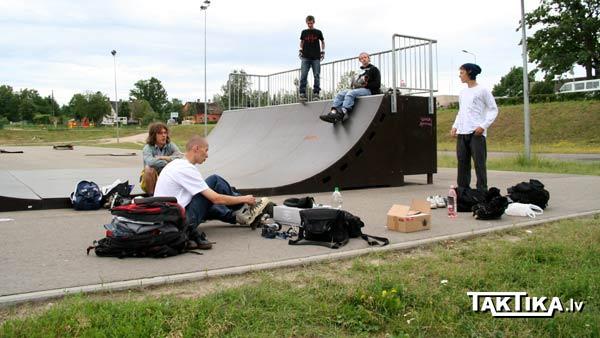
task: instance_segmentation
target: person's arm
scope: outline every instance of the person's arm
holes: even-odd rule
[[[184,154],[183,154],[175,143],[171,142],[170,143],[169,142],[170,146],[172,152],[170,156],[168,161],[171,161],[175,159],[183,158]]]
[[[498,114],[498,108],[496,104],[495,100],[492,94],[487,89],[483,92],[484,94],[484,100],[486,110],[485,111],[485,118],[483,123],[481,126],[482,128],[487,130],[495,120]]]
[[[324,59],[325,55],[325,43],[324,38],[322,32],[320,32],[320,42],[321,46],[320,53],[320,60],[322,61]]]
[[[200,193],[206,198],[212,202],[213,204],[226,205],[246,204],[253,205],[256,203],[255,197],[253,195],[233,196],[220,194],[209,188],[208,188]]]
[[[144,165],[156,168],[160,168],[164,167],[167,163],[168,162],[164,160],[159,157],[155,157],[152,152],[152,149],[150,145],[146,144],[143,149],[143,157]]]

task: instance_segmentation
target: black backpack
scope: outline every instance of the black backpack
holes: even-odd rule
[[[87,247],[87,254],[89,255],[90,250],[94,249],[96,255],[102,257],[116,257],[120,258],[131,257],[144,257],[163,258],[177,255],[184,252],[188,238],[185,232],[162,232],[158,229],[148,233],[137,234],[126,237],[106,237],[94,242],[94,246]]]
[[[478,190],[469,188],[461,187],[456,187],[457,197],[457,212],[471,212],[473,207],[479,203],[484,202],[486,193]]]
[[[361,229],[365,224],[357,217],[348,212],[339,209],[323,208],[313,208],[300,211],[301,224],[299,229],[298,238],[295,240],[289,240],[288,244],[293,245],[319,245],[328,247],[333,249],[337,249],[347,244],[350,238],[362,237],[370,246],[377,245],[386,246],[389,242],[388,238],[379,237],[363,234]]]
[[[89,181],[81,180],[77,185],[75,191],[71,195],[71,200],[74,210],[96,210],[101,208],[102,204],[103,197],[101,191],[99,187],[96,183]]]
[[[500,190],[492,186],[485,195],[485,200],[482,202],[475,205],[472,209],[473,215],[476,219],[481,220],[487,220],[500,219],[504,212],[508,206],[508,199],[505,197],[500,195]]]
[[[122,258],[129,257],[149,257],[160,258],[172,256],[187,252],[186,245],[192,229],[187,225],[185,217],[185,210],[177,203],[175,198],[169,197],[154,197],[134,200],[132,204],[119,206],[110,210],[114,218],[112,223],[105,225],[106,230],[106,237],[94,242],[92,246],[87,248],[87,255],[93,248],[97,256]],[[145,223],[152,231],[143,231],[145,229],[133,228],[134,225],[143,227]]]
[[[538,206],[543,209],[547,207],[550,196],[549,192],[544,188],[544,184],[538,180],[534,179],[530,179],[529,182],[522,182],[514,186],[507,189],[508,195],[513,202],[517,202],[527,204],[533,204]]]

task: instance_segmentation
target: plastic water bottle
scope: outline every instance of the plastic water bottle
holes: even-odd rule
[[[338,209],[342,209],[343,202],[343,198],[341,192],[340,192],[338,187],[335,187],[335,189],[332,195],[332,205],[333,207]]]
[[[456,218],[457,216],[457,195],[456,190],[454,185],[451,185],[448,194],[447,198],[448,200],[447,207],[448,213],[448,217],[452,218]]]

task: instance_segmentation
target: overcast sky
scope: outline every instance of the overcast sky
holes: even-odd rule
[[[397,33],[434,39],[438,40],[439,93],[456,94],[462,87],[457,76],[457,69],[462,63],[473,62],[473,56],[463,53],[463,48],[477,55],[477,63],[484,69],[477,81],[490,89],[513,66],[522,65],[520,41],[521,33],[516,31],[520,16],[520,0],[446,1],[421,0],[417,1],[318,1],[308,0],[296,1],[274,0],[265,1],[213,0],[207,12],[207,89],[209,98],[220,90],[232,69],[243,69],[249,73],[266,74],[300,67],[297,55],[300,31],[306,27],[304,20],[309,13],[316,17],[316,27],[323,31],[326,43],[327,61],[356,56],[360,51],[375,52],[391,49],[391,34]],[[67,104],[73,94],[88,91],[101,91],[114,100],[113,58],[109,51],[117,50],[117,85],[119,99],[127,99],[129,91],[137,80],[155,77],[161,80],[170,97],[186,101],[204,98],[204,15],[199,8],[202,1],[174,0],[169,1],[145,0],[68,1],[64,0],[0,0],[0,84],[7,84],[16,89],[35,88],[45,97],[53,91],[59,104]],[[539,1],[526,1],[526,11],[538,7]]]

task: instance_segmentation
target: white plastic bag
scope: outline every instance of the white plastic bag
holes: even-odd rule
[[[534,219],[538,215],[543,215],[543,210],[538,206],[533,204],[515,203],[508,204],[507,210],[506,208],[505,213],[506,215],[515,216],[523,216],[523,217],[527,216]]]

